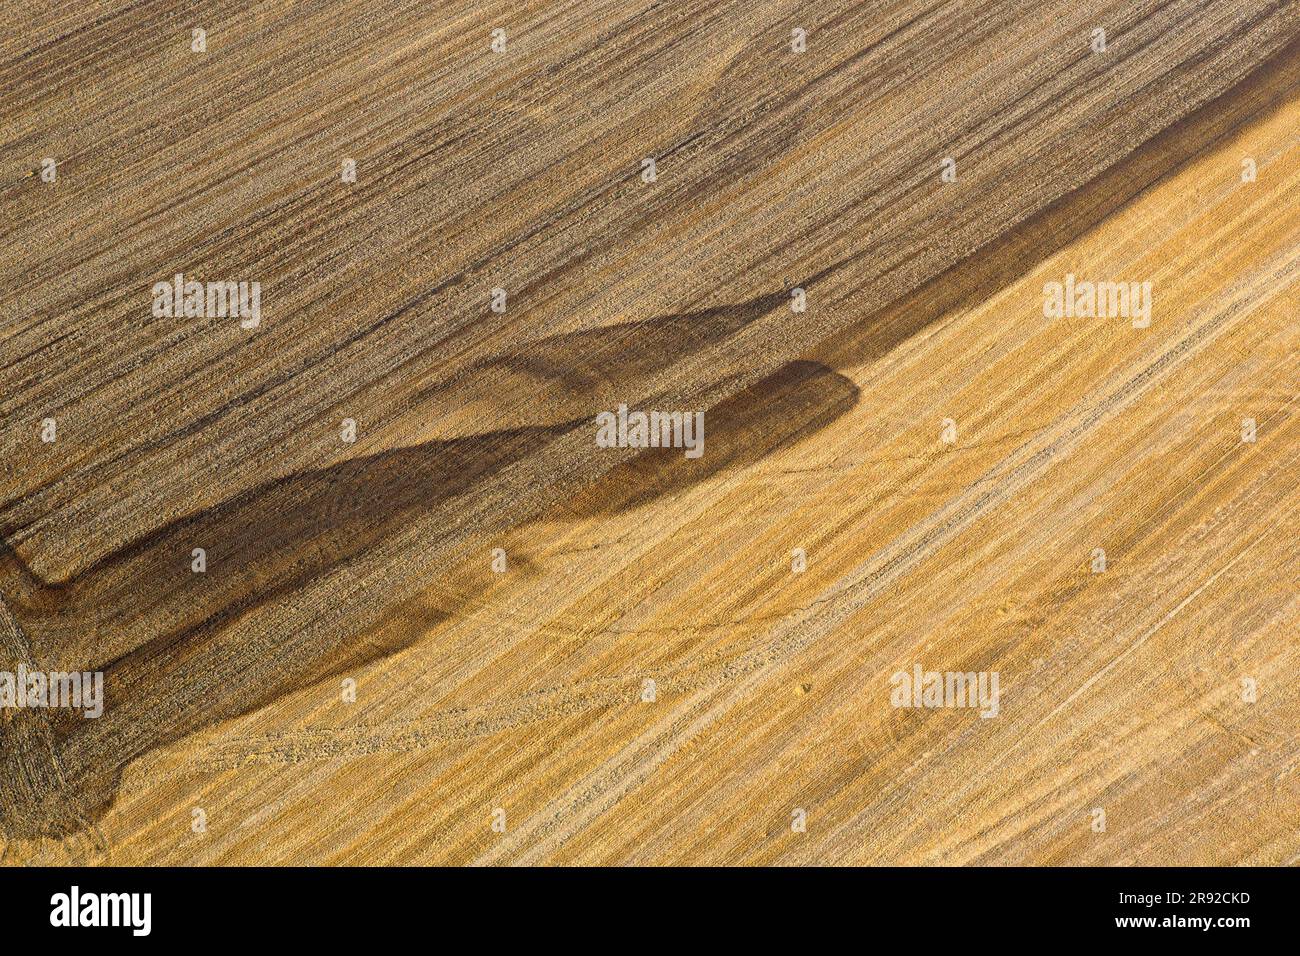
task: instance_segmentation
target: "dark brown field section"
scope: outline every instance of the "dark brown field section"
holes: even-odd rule
[[[866,396],[835,373],[837,358],[885,353],[958,302],[1009,281],[1254,116],[1297,94],[1300,24],[1294,2],[1108,3],[584,3],[497,5],[402,3],[180,4],[164,1],[11,8],[0,21],[0,303],[0,571],[2,668],[25,663],[108,671],[108,709],[102,721],[51,720],[31,713],[1,721],[0,825],[10,836],[61,834],[86,824],[112,800],[120,770],[149,749],[392,649],[351,646],[349,639],[500,533],[558,509],[612,510],[754,459],[795,435],[810,434]],[[592,448],[590,418],[620,403],[709,410],[710,465]],[[155,319],[149,289],[175,275],[262,282],[263,325],[250,333],[231,319]],[[192,576],[189,550],[202,546],[233,574]],[[446,435],[437,423],[459,409],[477,426]],[[362,424],[356,446],[338,442],[339,419]],[[808,30],[808,53],[789,51],[791,27]],[[207,53],[189,51],[193,25],[207,29]],[[488,49],[493,26],[508,30],[507,53]],[[357,160],[357,184],[339,181],[341,159]],[[58,419],[58,442],[39,441],[43,418]],[[808,312],[788,308],[793,287],[808,289]],[[956,159],[958,182],[940,182],[942,158]],[[58,182],[40,180],[44,156],[57,158]],[[496,287],[510,295],[505,314],[488,309]],[[1107,29],[1107,53],[1088,46],[1096,26]],[[385,436],[423,431],[423,440],[392,446]],[[656,158],[657,181],[641,181],[644,157]]]

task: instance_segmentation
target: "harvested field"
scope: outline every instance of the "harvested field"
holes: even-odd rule
[[[961,2],[218,2],[87,0],[0,12],[0,673],[102,672],[102,715],[55,707],[0,708],[0,834],[5,864],[1288,864],[1300,858],[1300,10],[1292,0]],[[678,411],[661,447],[641,447],[629,414]]]

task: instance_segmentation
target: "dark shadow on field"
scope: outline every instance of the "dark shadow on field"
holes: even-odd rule
[[[34,577],[11,548],[0,553],[5,589],[0,669],[104,670],[104,715],[88,720],[77,711],[17,710],[0,722],[0,826],[9,839],[67,835],[85,827],[111,805],[124,766],[148,752],[218,722],[255,710],[305,686],[348,673],[398,650],[425,632],[383,629],[385,644],[332,628],[333,640],[308,639],[295,630],[254,640],[233,624],[256,607],[290,601],[309,583],[347,567],[428,509],[478,490],[503,470],[577,428],[595,433],[595,414],[608,408],[612,388],[624,395],[643,393],[657,374],[711,341],[718,341],[788,300],[784,291],[732,307],[667,317],[593,334],[558,335],[478,366],[441,390],[493,400],[497,407],[544,409],[545,424],[506,428],[381,452],[265,483],[213,507],[175,520],[107,555],[69,580],[48,585]],[[705,455],[687,460],[682,449],[648,449],[603,486],[611,493],[580,498],[579,511],[625,509],[729,469],[747,467],[778,447],[817,430],[854,406],[858,390],[843,377],[814,362],[793,362],[706,413]],[[196,573],[190,565],[194,547],[205,549],[206,572]]]

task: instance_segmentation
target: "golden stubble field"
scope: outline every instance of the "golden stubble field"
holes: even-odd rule
[[[188,51],[189,25],[161,2],[132,17],[56,10],[3,43],[5,191],[17,240],[1,256],[6,307],[0,649],[13,664],[105,670],[104,717],[0,712],[0,819],[6,863],[1287,864],[1300,854],[1297,419],[1300,71],[1294,8],[1227,4],[962,5],[951,22],[915,4],[457,7],[436,13],[401,4],[211,5],[205,55]],[[152,318],[148,288],[175,273],[263,281],[264,325],[250,332],[228,318]],[[705,410],[705,454],[597,448],[592,418],[619,405]],[[891,674],[924,671],[998,674],[997,712],[893,706]],[[1149,283],[1151,315],[1044,315],[1045,287],[1068,280]],[[327,14],[349,13],[354,33],[305,40]],[[1107,53],[1088,49],[1093,23],[1112,24]],[[38,178],[45,151],[61,154],[57,183]],[[808,28],[808,53],[787,50],[797,23]],[[497,22],[511,38],[499,57],[487,45]],[[339,183],[338,162],[356,157],[357,183]]]

